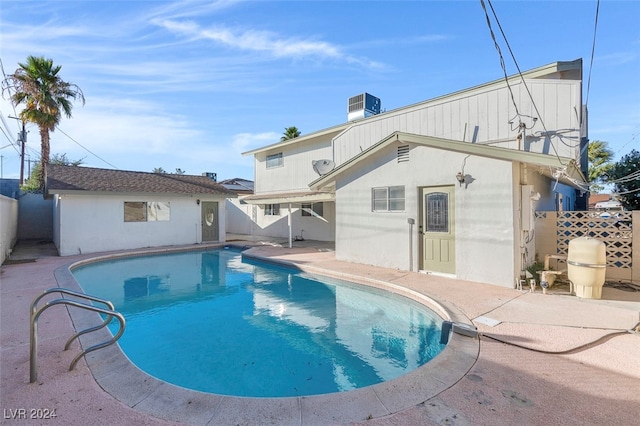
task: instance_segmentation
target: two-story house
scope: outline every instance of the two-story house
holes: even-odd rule
[[[586,209],[587,119],[582,103],[582,61],[558,62],[454,93],[379,114],[380,101],[367,93],[350,99],[347,123],[243,153],[255,157],[255,193],[242,199],[255,207],[251,217],[257,235],[335,241],[336,259],[397,269],[442,274],[462,279],[513,287],[534,259],[534,215],[536,210]]]

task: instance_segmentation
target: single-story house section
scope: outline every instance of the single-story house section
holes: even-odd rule
[[[399,132],[395,132],[310,184],[312,190],[335,191],[336,225],[336,259],[405,270],[420,270],[508,287],[514,287],[514,277],[518,277],[528,251],[533,252],[533,238],[522,240],[520,233],[532,231],[536,200],[552,197],[552,182],[557,181],[572,186],[584,180],[578,164],[572,159],[487,145],[483,145]],[[564,164],[562,175],[557,174],[559,161]]]
[[[45,197],[53,196],[53,240],[61,256],[117,250],[225,241],[225,199],[237,196],[207,176],[163,174],[48,164],[46,169],[45,180]]]

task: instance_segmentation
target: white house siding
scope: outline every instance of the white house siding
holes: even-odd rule
[[[460,279],[489,283],[513,288],[517,256],[516,203],[520,196],[513,191],[518,187],[517,168],[511,162],[475,157],[466,158],[465,173],[474,179],[467,187],[459,185],[455,177],[467,155],[419,146],[411,146],[409,163],[397,163],[396,144],[392,144],[345,177],[338,179],[336,189],[336,259],[403,270],[417,270],[420,263],[419,236],[420,210],[419,189],[423,187],[455,185],[456,276]],[[371,188],[394,185],[405,185],[405,212],[371,212]],[[408,218],[412,218],[416,221],[410,240]],[[411,243],[414,264],[409,264]]]
[[[354,124],[334,140],[336,165],[340,165],[395,131],[477,143],[491,143],[505,148],[519,149],[516,139],[518,132],[518,119],[507,87],[487,86],[467,91],[382,114]],[[579,158],[581,102],[580,81],[568,80],[534,80],[527,80],[527,86],[542,117],[538,117],[538,113],[533,106],[526,88],[521,82],[511,85],[519,114],[540,118],[534,123],[531,118],[523,116],[522,120],[527,126],[527,141],[519,148],[526,151],[558,155],[570,158]],[[553,148],[541,135],[546,130],[554,130],[551,141]],[[563,132],[555,133],[559,128]]]
[[[259,194],[267,192],[290,191],[309,191],[308,184],[317,178],[318,174],[312,169],[312,160],[332,159],[331,139],[329,135],[304,144],[293,144],[274,149],[269,151],[256,153],[255,158],[255,193]],[[279,153],[283,152],[283,166],[266,169],[266,159],[267,155]]]
[[[10,251],[13,247],[17,240],[18,218],[18,201],[0,194],[0,265],[10,255]]]
[[[201,219],[201,206],[196,203],[196,198],[162,195],[164,194],[144,195],[76,195],[65,194],[57,195],[54,210],[55,224],[54,239],[58,239],[57,246],[61,256],[76,254],[181,244],[193,244],[202,242]],[[170,202],[170,221],[124,222],[124,201],[138,202],[145,201],[149,202],[154,201]],[[219,201],[219,233],[220,241],[225,241],[225,198],[198,196],[201,201]]]
[[[227,223],[226,231],[231,234],[253,235],[256,225],[254,221],[256,213],[257,206],[246,204],[242,204],[238,198],[234,198],[225,200]]]
[[[60,255],[61,241],[61,224],[60,220],[61,200],[59,196],[53,195],[53,210],[52,219],[53,223],[52,238],[54,244],[58,249]]]

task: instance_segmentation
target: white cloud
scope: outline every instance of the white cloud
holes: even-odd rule
[[[260,52],[269,54],[276,58],[286,58],[299,59],[306,58],[331,59],[373,68],[384,68],[383,64],[364,58],[358,57],[345,53],[341,47],[327,42],[293,37],[284,37],[269,31],[245,30],[234,30],[220,26],[216,26],[209,28],[203,28],[193,21],[178,21],[164,19],[152,21],[157,25],[171,32],[193,39],[205,39],[232,48],[248,51]]]

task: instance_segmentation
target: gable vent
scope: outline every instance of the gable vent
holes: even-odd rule
[[[397,161],[398,163],[407,162],[409,161],[409,145],[404,145],[406,146],[399,146],[397,149]]]

